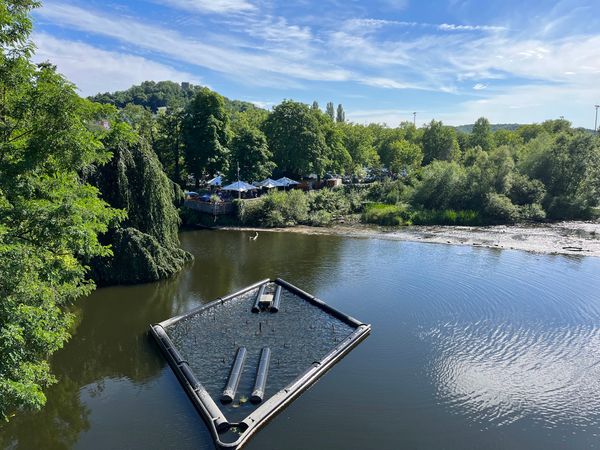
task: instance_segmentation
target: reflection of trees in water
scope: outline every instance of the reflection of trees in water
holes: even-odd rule
[[[22,413],[5,425],[0,425],[0,448],[31,449],[69,449],[77,442],[79,434],[89,428],[87,406],[80,401],[80,388],[90,385],[91,392],[102,393],[104,379],[126,377],[137,383],[144,383],[157,375],[165,363],[155,350],[147,335],[148,325],[171,317],[172,303],[181,300],[177,295],[177,278],[168,281],[137,286],[100,289],[79,302],[75,311],[77,325],[72,338],[65,348],[56,353],[52,361],[53,372],[60,381],[47,391],[47,405],[40,412]]]
[[[248,238],[255,233],[222,231],[195,231],[181,234],[180,239],[184,248],[195,255],[194,267],[182,274],[180,288],[184,292],[191,292],[201,299],[210,300],[262,279],[279,277],[287,278],[309,290],[319,285],[323,277],[330,277],[334,271],[327,270],[332,265],[337,265],[341,257],[344,239],[333,236],[318,236],[293,233],[260,232],[257,240],[253,241]]]
[[[331,275],[326,266],[339,263],[343,240],[339,238],[280,233],[261,232],[256,242],[248,240],[249,233],[203,231],[182,234],[183,246],[197,256],[195,264],[173,279],[157,283],[133,286],[100,289],[78,303],[75,309],[76,325],[73,337],[64,349],[55,354],[52,362],[53,372],[60,382],[47,391],[48,403],[40,412],[20,414],[7,424],[0,425],[0,448],[60,450],[70,448],[78,441],[79,434],[89,428],[89,409],[80,399],[80,389],[86,386],[88,393],[101,395],[105,379],[128,378],[134,383],[145,384],[158,374],[166,364],[148,337],[148,326],[190,309],[199,300],[208,301],[263,278],[280,276],[311,290],[320,284],[320,279]]]
[[[106,377],[113,378],[127,377],[134,382],[142,383],[155,376],[164,365],[162,358],[158,357],[147,333],[149,324],[161,321],[171,316],[172,302],[176,302],[178,278],[167,281],[137,286],[117,287],[100,289],[80,303],[82,318],[75,334],[64,350],[58,353],[53,361],[54,372],[60,378],[64,375],[71,376],[81,387]]]
[[[0,448],[23,449],[66,450],[72,448],[77,441],[79,434],[89,428],[89,411],[79,400],[79,385],[66,377],[48,390],[47,395],[48,401],[43,410],[35,413],[23,414],[14,418],[7,424],[0,426]]]

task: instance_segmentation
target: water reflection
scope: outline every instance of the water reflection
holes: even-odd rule
[[[256,436],[246,447],[250,450],[325,448],[329,450],[423,448],[577,449],[598,446],[600,417],[600,259],[541,255],[466,247],[279,233],[260,233],[257,241],[249,241],[250,233],[201,231],[182,234],[182,244],[197,257],[195,263],[171,281],[140,286],[101,289],[79,304],[77,333],[53,361],[53,370],[61,381],[48,392],[48,406],[38,414],[23,414],[7,425],[0,425],[0,448],[21,449],[171,448],[213,450],[212,439],[179,384],[145,334],[148,326],[263,278],[279,276],[301,286],[347,312],[373,325],[373,334]]]
[[[539,326],[519,327],[509,324],[498,325],[484,321],[472,324],[446,324],[429,332],[426,337],[430,341],[438,356],[432,363],[430,371],[438,390],[440,400],[461,414],[466,414],[473,420],[488,427],[508,425],[526,418],[541,423],[548,429],[564,424],[583,429],[597,429],[600,425],[598,416],[600,381],[600,327],[588,325],[560,327],[549,330]]]

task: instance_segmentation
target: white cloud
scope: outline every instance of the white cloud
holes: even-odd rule
[[[131,18],[110,16],[62,3],[48,3],[36,13],[57,24],[109,37],[140,48],[156,52],[174,59],[224,73],[231,77],[252,84],[282,86],[294,79],[328,81],[341,81],[350,79],[350,72],[330,64],[316,60],[294,59],[295,53],[288,54],[283,50],[276,48],[274,52],[267,49],[261,52],[239,46],[230,46],[227,39],[212,43],[188,37],[176,31],[156,26],[148,25],[138,22]]]
[[[246,0],[159,0],[151,0],[157,3],[192,12],[209,13],[230,13],[243,12],[255,10],[255,6]]]
[[[487,25],[469,25],[444,23],[440,24],[436,24],[424,22],[404,21],[389,20],[385,19],[363,18],[347,20],[344,25],[345,29],[349,30],[367,32],[371,32],[386,26],[390,26],[427,29],[452,32],[452,31],[463,32],[498,32],[507,30],[505,26]]]
[[[401,90],[425,90],[454,94],[458,104],[447,106],[448,96],[440,100],[448,112],[444,117],[442,106],[427,106],[452,123],[468,123],[482,115],[489,115],[491,121],[530,121],[568,114],[557,110],[580,108],[585,111],[588,103],[600,101],[597,81],[600,74],[600,34],[578,34],[566,31],[564,20],[549,26],[560,14],[536,17],[534,26],[520,27],[511,22],[492,24],[467,24],[408,22],[369,18],[329,17],[322,22],[275,16],[272,2],[265,0],[165,0],[167,5],[193,12],[219,14],[211,18],[207,28],[195,34],[152,24],[132,17],[95,11],[56,0],[45,4],[36,15],[56,25],[107,38],[139,53],[185,63],[189,67],[210,69],[241,83],[246,87],[267,86],[283,90],[308,87],[308,82],[353,82],[374,88]],[[403,116],[393,111],[369,113],[372,120],[396,123]],[[50,58],[68,68],[68,50],[55,48]],[[77,82],[84,87],[84,70],[71,63],[71,72],[79,70]],[[112,78],[123,79],[136,70],[128,68]],[[155,62],[154,71],[173,69]],[[91,85],[101,82],[89,72]],[[114,57],[136,57],[119,53],[109,53]],[[478,97],[465,102],[461,94]],[[490,80],[503,80],[489,89]],[[199,15],[187,14],[200,24]],[[152,61],[142,58],[146,68]],[[423,115],[421,123],[430,120]]]
[[[437,26],[438,29],[444,31],[491,31],[493,32],[506,30],[506,28],[501,26],[477,25],[464,25],[450,24],[444,23]]]
[[[49,60],[57,66],[58,70],[77,85],[82,96],[94,95],[99,92],[122,90],[146,80],[169,80],[178,82],[187,81],[197,84],[201,84],[200,80],[192,74],[179,71],[171,67],[151,61],[141,57],[123,53],[105,51],[83,43],[58,39],[44,33],[35,33],[33,38],[37,44],[37,49],[34,61],[41,61]]]

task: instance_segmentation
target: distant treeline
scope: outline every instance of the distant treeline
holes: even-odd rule
[[[448,223],[452,217],[468,217],[470,222],[501,223],[529,220],[588,218],[595,217],[600,195],[600,154],[598,138],[587,130],[574,128],[564,119],[550,120],[540,124],[492,126],[486,118],[479,118],[466,132],[434,120],[420,128],[406,121],[395,127],[379,124],[362,125],[346,122],[343,105],[328,103],[324,112],[315,101],[311,106],[286,99],[270,111],[231,101],[206,88],[166,82],[147,82],[123,92],[104,94],[94,99],[119,104],[115,99],[136,99],[120,109],[120,115],[150,142],[169,178],[183,186],[190,175],[197,181],[221,172],[235,179],[238,165],[242,179],[251,182],[274,174],[301,177],[311,174],[322,176],[329,172],[362,179],[367,171],[393,181],[376,201],[405,210],[403,222],[420,221]],[[166,108],[154,115],[153,108],[158,97]]]

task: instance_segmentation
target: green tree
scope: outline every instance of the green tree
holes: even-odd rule
[[[423,158],[423,150],[417,145],[405,140],[399,140],[394,142],[390,146],[390,160],[388,166],[391,171],[398,174],[405,170],[408,172],[420,168]]]
[[[258,181],[270,176],[276,166],[271,159],[272,155],[268,147],[267,140],[263,132],[257,129],[247,127],[238,130],[231,142],[231,158],[229,179],[237,179],[237,168],[239,164],[239,174],[241,179],[249,181]]]
[[[588,190],[586,180],[595,179],[600,168],[594,164],[598,159],[600,148],[596,137],[581,131],[574,133],[562,133],[552,138],[542,136],[533,140],[528,144],[529,150],[525,155],[521,164],[524,172],[532,178],[542,181],[546,188],[547,194],[543,204],[548,213],[549,217],[559,219],[591,216],[591,208],[598,205],[599,199],[592,195],[593,191]]]
[[[494,146],[494,142],[490,124],[488,119],[482,117],[477,120],[474,125],[469,140],[471,148],[472,147],[480,146],[485,152],[491,150]]]
[[[273,159],[280,172],[296,176],[300,176],[315,173],[320,176],[324,174],[327,164],[327,144],[320,126],[320,122],[314,111],[311,111],[307,105],[289,100],[285,100],[275,108],[264,124],[264,131],[267,137],[270,150],[273,152]]]
[[[315,100],[312,105],[311,109],[314,110],[320,110],[319,103]]]
[[[466,170],[456,162],[438,161],[434,161],[423,169],[422,179],[416,185],[410,200],[413,206],[427,209],[442,210],[450,208],[455,209],[462,209],[464,206],[464,196],[466,181]]]
[[[338,104],[336,116],[336,122],[340,123],[344,123],[346,121],[345,112],[343,107],[342,104]]]
[[[207,88],[200,88],[187,108],[183,123],[183,133],[185,145],[185,159],[188,172],[193,175],[198,187],[200,178],[207,174],[211,175],[228,169],[229,118],[226,112],[223,97]]]
[[[510,146],[516,146],[522,144],[522,139],[516,132],[505,129],[499,129],[493,133],[494,145],[497,147],[505,145]]]
[[[90,262],[93,276],[98,284],[128,284],[154,281],[169,277],[180,270],[187,261],[191,260],[191,255],[179,248],[179,216],[175,205],[183,196],[181,191],[165,174],[158,159],[147,141],[132,130],[128,123],[116,122],[103,140],[105,147],[112,151],[113,157],[109,163],[89,170],[89,181],[99,188],[104,199],[112,206],[127,211],[127,219],[119,224],[113,224],[101,238],[102,242],[110,245],[115,251],[115,256],[110,259],[93,258]]]
[[[335,108],[333,102],[328,102],[326,108],[326,112],[327,116],[329,116],[332,121],[335,120]]]
[[[87,268],[80,261],[96,256],[109,256],[110,250],[99,242],[98,234],[106,231],[109,222],[118,220],[124,216],[99,198],[97,189],[84,182],[80,175],[92,165],[106,162],[110,156],[94,133],[102,133],[101,127],[93,127],[88,102],[79,98],[73,85],[64,80],[49,63],[34,66],[30,61],[33,47],[29,39],[31,29],[30,10],[40,4],[34,1],[21,0],[0,2],[0,153],[0,355],[0,418],[7,419],[20,409],[40,408],[46,401],[43,389],[55,381],[47,359],[68,340],[72,316],[67,310],[75,299],[90,292],[95,285],[87,279]]]
[[[351,158],[352,162],[351,172],[355,173],[363,167],[373,167],[379,164],[379,157],[374,147],[374,139],[371,129],[362,125],[345,123],[337,126],[342,130],[343,138],[343,143]]]
[[[184,141],[182,136],[184,115],[184,110],[180,108],[169,108],[163,113],[159,114],[156,123],[157,132],[155,142],[153,147],[165,171],[171,180],[181,185],[184,184],[182,172],[184,149]]]
[[[426,165],[435,160],[442,160],[449,161],[457,158],[459,153],[459,148],[454,129],[443,125],[441,121],[432,120],[430,124],[425,128],[422,139],[424,155],[424,164]]]

